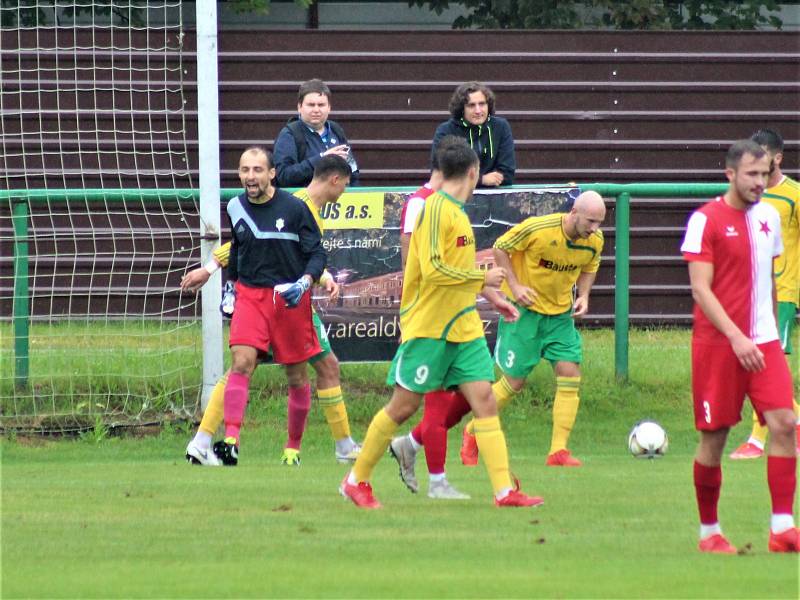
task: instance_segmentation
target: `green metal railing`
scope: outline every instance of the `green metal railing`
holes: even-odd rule
[[[13,330],[15,341],[15,384],[19,387],[27,387],[29,368],[29,345],[28,233],[29,205],[44,202],[96,201],[117,202],[137,200],[185,199],[199,201],[199,189],[138,189],[96,189],[74,190],[0,190],[0,202],[11,201],[14,232],[14,279]],[[606,198],[615,198],[615,375],[620,382],[627,381],[629,374],[629,330],[630,206],[631,198],[709,198],[726,192],[727,184],[709,183],[686,184],[682,183],[652,183],[606,184],[578,184],[582,191],[594,190]],[[414,191],[413,187],[354,188],[349,191]],[[221,200],[227,200],[241,193],[241,188],[226,188],[221,190]],[[510,189],[565,187],[565,185],[514,186]]]

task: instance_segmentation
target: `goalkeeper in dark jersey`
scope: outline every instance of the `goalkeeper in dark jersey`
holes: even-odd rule
[[[351,437],[348,415],[341,387],[338,359],[332,351],[325,326],[315,310],[312,318],[322,351],[308,361],[316,372],[316,393],[334,441],[334,456],[339,463],[353,462],[361,448]],[[338,201],[349,180],[351,169],[344,160],[337,156],[326,156],[315,165],[313,180],[307,188],[296,191],[293,195],[308,206],[321,232],[324,233],[324,223],[319,211],[327,204]],[[211,448],[214,433],[223,421],[224,392],[228,377],[228,372],[215,385],[210,397],[197,432],[186,448],[186,457],[191,463],[207,466],[220,466],[221,462]],[[227,242],[215,250],[211,261],[205,266],[190,271],[182,280],[181,287],[184,291],[194,291],[201,288],[219,267],[227,267],[231,243]],[[300,440],[297,436],[296,422],[305,422],[308,413],[296,408],[289,413],[288,429],[295,435],[288,438],[282,453],[281,463],[291,467],[300,464]],[[318,283],[328,294],[329,302],[338,299],[339,287],[332,275],[325,270]]]
[[[246,192],[228,202],[227,211],[232,233],[228,279],[235,282],[236,307],[231,324],[229,343],[232,355],[231,370],[225,390],[224,403],[225,439],[215,450],[223,461],[238,460],[239,433],[248,399],[250,378],[261,354],[271,351],[276,362],[285,366],[289,385],[289,420],[294,407],[307,415],[311,391],[306,369],[307,360],[320,352],[319,342],[313,326],[309,288],[323,274],[327,255],[321,244],[321,235],[310,209],[290,194],[270,185],[275,173],[270,154],[261,147],[250,147],[241,155],[238,174]],[[306,422],[296,424],[301,435]]]

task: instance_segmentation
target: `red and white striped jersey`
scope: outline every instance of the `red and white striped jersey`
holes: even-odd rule
[[[711,289],[728,315],[743,333],[759,344],[778,339],[773,300],[773,259],[783,252],[779,213],[770,205],[760,202],[744,210],[738,210],[728,205],[721,196],[694,211],[689,220],[681,250],[686,261],[699,261],[713,263],[714,271]],[[695,303],[693,341],[710,344],[729,344],[727,338],[712,324],[699,307]]]
[[[423,187],[420,188],[408,197],[402,208],[400,223],[401,223],[401,234],[409,234],[413,233],[416,223],[423,208],[425,201],[434,191],[427,182]]]

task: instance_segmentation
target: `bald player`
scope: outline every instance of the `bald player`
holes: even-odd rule
[[[548,466],[580,466],[582,462],[570,454],[567,445],[578,411],[582,355],[582,339],[575,326],[575,320],[583,317],[589,311],[589,296],[599,268],[604,239],[600,227],[605,217],[606,209],[602,197],[591,190],[579,195],[568,214],[560,213],[530,218],[513,227],[494,243],[495,266],[506,269],[507,277],[501,288],[520,310],[521,316],[516,322],[500,321],[494,358],[503,375],[492,387],[500,410],[522,389],[528,375],[543,357],[553,365],[556,378],[556,391],[553,408],[553,427],[550,451],[546,460]],[[471,421],[464,429],[461,454],[463,464],[477,465],[478,451]]]

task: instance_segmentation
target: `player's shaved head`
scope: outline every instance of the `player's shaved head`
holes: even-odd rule
[[[580,194],[576,199],[565,221],[565,232],[571,239],[586,238],[598,231],[599,228],[605,218],[606,212],[606,208],[602,196],[596,192],[592,191],[587,191]]]
[[[601,195],[594,191],[585,191],[578,196],[574,203],[574,209],[578,212],[584,214],[602,215],[601,220],[604,218],[606,209],[604,201]]]

